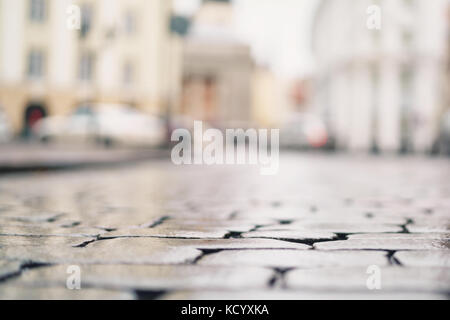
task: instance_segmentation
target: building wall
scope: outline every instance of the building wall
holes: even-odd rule
[[[278,81],[271,71],[266,68],[258,67],[253,74],[252,87],[253,104],[252,107],[252,118],[256,123],[258,125],[263,128],[267,128],[279,126],[282,122],[284,118],[286,110],[282,110],[279,102],[281,99],[280,81]]]
[[[428,151],[437,137],[439,116],[442,108],[442,74],[446,41],[444,10],[447,0],[428,1],[424,0],[405,1],[399,0],[344,0],[328,1],[321,1],[314,25],[313,45],[319,67],[316,74],[314,99],[316,110],[325,116],[340,148],[352,150],[370,150],[375,146],[384,151],[395,151],[407,148],[418,151]],[[377,3],[382,9],[382,30],[369,30],[366,26],[366,8]]]
[[[192,25],[183,45],[183,96],[179,105],[180,113],[197,120],[205,120],[217,127],[244,127],[250,125],[252,118],[252,86],[253,62],[249,47],[234,38],[232,30],[233,9],[229,1],[205,1],[199,9],[192,21]]]
[[[68,114],[80,103],[88,101],[93,102],[129,103],[145,111],[155,113],[164,113],[171,87],[178,80],[169,75],[167,70],[182,67],[173,63],[173,57],[176,53],[168,51],[174,49],[170,44],[173,40],[168,27],[172,1],[161,0],[46,0],[47,8],[46,20],[42,23],[31,22],[29,18],[30,0],[0,0],[0,103],[6,111],[16,133],[23,129],[25,109],[30,102],[37,102],[43,105],[49,114]],[[82,39],[78,30],[71,30],[66,27],[67,9],[72,4],[92,7],[92,30]],[[44,76],[37,80],[32,80],[27,76],[28,56],[33,47],[45,52]],[[79,72],[81,57],[88,52],[94,56],[93,78],[88,81],[80,80]],[[135,31],[128,34],[125,30],[125,19],[127,15],[134,16]],[[132,81],[127,84],[124,79],[125,65],[129,65]]]
[[[252,101],[251,93],[253,65],[248,47],[233,43],[227,44],[208,43],[187,40],[184,47],[183,72],[184,86],[183,90],[185,98],[180,107],[180,112],[199,120],[205,120],[224,127],[236,125],[249,124],[251,120],[251,109]]]

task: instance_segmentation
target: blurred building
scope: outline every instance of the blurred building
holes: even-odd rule
[[[447,103],[447,111],[450,111],[450,1],[448,1],[447,14],[447,80],[446,87],[444,91],[444,93]]]
[[[172,48],[173,41],[169,28],[171,1],[160,0],[0,0],[0,103],[5,109],[16,132],[25,131],[42,116],[69,113],[79,104],[85,102],[103,102],[126,103],[151,113],[163,113],[171,93],[171,86],[177,81],[170,77],[176,76]],[[76,4],[81,10],[81,24],[79,30],[73,30],[67,26],[68,20],[77,12],[71,5]]]
[[[429,151],[437,138],[439,121],[443,109],[447,107],[443,92],[446,48],[448,43],[446,36],[446,13],[447,0],[338,0],[332,1],[322,0],[316,14],[313,30],[313,46],[319,67],[315,78],[314,91],[314,103],[316,110],[324,116],[340,148],[352,150],[368,150],[395,151],[400,150]],[[366,23],[369,16],[367,9],[373,5],[378,5],[381,10],[381,29],[370,30]]]
[[[243,44],[236,40],[233,34],[232,26],[233,8],[229,1],[223,0],[208,0],[203,2],[198,11],[192,19],[190,31],[184,41],[182,94],[177,112],[190,118],[198,120],[204,120],[217,127],[248,126],[252,116],[252,81],[253,63],[248,45]]]
[[[279,128],[283,122],[287,112],[286,108],[281,107],[287,105],[283,99],[285,97],[283,89],[283,84],[268,67],[262,66],[256,66],[253,73],[252,86],[252,119],[257,126],[264,128]]]

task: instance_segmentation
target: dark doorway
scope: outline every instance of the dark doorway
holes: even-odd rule
[[[23,135],[26,139],[32,136],[32,129],[35,124],[41,119],[47,116],[47,113],[45,108],[42,104],[36,103],[32,103],[28,105],[29,106],[25,109],[24,118],[24,124]]]

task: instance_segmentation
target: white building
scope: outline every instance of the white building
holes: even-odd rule
[[[323,115],[336,139],[338,148],[353,150],[369,150],[376,147],[382,151],[412,150],[422,152],[429,151],[437,136],[439,119],[443,111],[447,106],[444,98],[445,56],[447,41],[446,32],[448,0],[322,0],[317,11],[313,28],[313,47],[318,67],[315,79],[314,104],[317,111]],[[380,30],[367,28],[367,19],[372,18],[374,11],[366,10],[375,4],[381,11],[381,26]]]

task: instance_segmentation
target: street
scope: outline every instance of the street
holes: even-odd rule
[[[448,159],[419,156],[370,156],[366,155],[281,153],[278,174],[274,176],[260,175],[258,166],[236,165],[208,166],[204,165],[176,166],[169,160],[159,159],[120,166],[61,171],[40,171],[0,176],[0,299],[344,299],[447,299],[450,294],[450,167]]]

